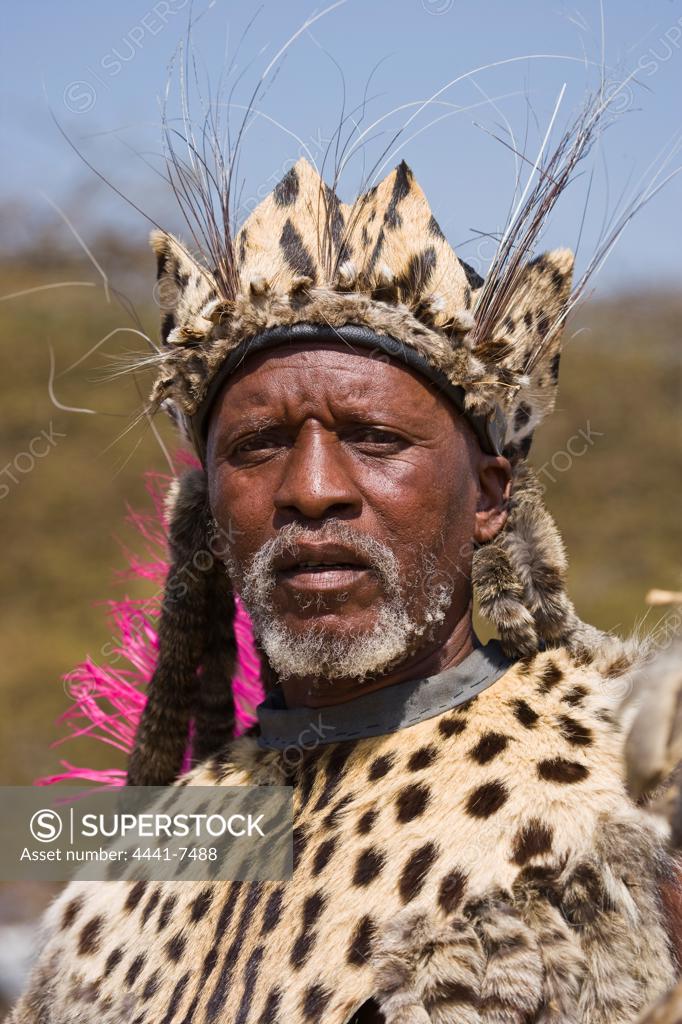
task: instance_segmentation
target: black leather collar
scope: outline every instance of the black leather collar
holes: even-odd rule
[[[273,690],[256,709],[260,727],[259,744],[264,747],[291,751],[292,757],[296,757],[296,751],[311,749],[319,745],[392,733],[428,718],[434,717],[465,703],[490,686],[505,673],[512,663],[503,653],[498,642],[491,639],[485,646],[477,647],[467,658],[452,668],[433,676],[396,684],[357,697],[343,704],[320,708],[286,708],[281,690]]]

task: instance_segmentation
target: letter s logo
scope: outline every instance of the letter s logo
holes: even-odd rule
[[[30,829],[31,833],[35,839],[43,843],[52,842],[59,837],[62,831],[63,825],[60,815],[56,811],[49,809],[43,809],[34,813],[30,821]]]

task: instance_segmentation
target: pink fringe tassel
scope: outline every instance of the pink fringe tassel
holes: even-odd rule
[[[168,567],[166,526],[164,518],[164,495],[172,478],[162,474],[147,473],[144,481],[153,506],[151,514],[129,509],[126,518],[134,527],[142,542],[142,556],[122,545],[128,565],[127,569],[117,574],[121,580],[136,578],[151,582],[158,588],[152,598],[135,600],[127,597],[106,602],[112,627],[112,642],[103,648],[108,663],[98,664],[89,657],[63,678],[65,690],[74,703],[57,719],[68,733],[53,743],[53,747],[75,737],[90,736],[128,755],[131,751],[136,730],[146,700],[145,689],[154,672],[158,647],[156,627]],[[255,719],[255,707],[264,697],[249,616],[237,598],[234,627],[237,646],[237,660],[233,686],[236,716],[235,735],[240,735]],[[109,786],[125,785],[126,772],[122,769],[95,770],[76,766],[62,759],[63,772],[37,779],[35,785],[42,785],[85,780]],[[193,464],[185,455],[180,461]],[[184,768],[190,765],[187,754]]]

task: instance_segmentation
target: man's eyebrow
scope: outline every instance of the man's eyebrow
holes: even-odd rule
[[[407,431],[418,431],[423,424],[423,417],[415,419],[409,409],[395,410],[380,409],[375,407],[363,408],[357,407],[346,410],[344,414],[338,417],[340,423],[349,425],[384,426],[391,429],[397,429],[401,428]]]
[[[252,431],[256,433],[267,429],[277,423],[276,418],[271,415],[253,413],[242,416],[229,427],[229,433],[233,434],[239,432]]]

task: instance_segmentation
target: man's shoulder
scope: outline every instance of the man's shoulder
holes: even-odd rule
[[[612,734],[619,731],[620,708],[631,687],[631,675],[639,663],[638,650],[621,641],[612,643],[606,641],[602,650],[576,653],[565,647],[550,648],[515,661],[490,689],[480,696],[481,705],[512,707],[520,724],[529,729],[533,728],[539,714],[554,716],[553,723],[566,733],[566,721],[570,716],[581,717],[608,727],[606,731]],[[580,740],[575,731],[574,745],[587,747],[591,745],[587,739]]]
[[[554,648],[514,662],[501,677],[474,699],[439,716],[432,741],[436,741],[439,760],[438,782],[452,797],[453,811],[463,802],[465,815],[484,825],[492,843],[497,841],[499,830],[514,829],[532,808],[548,834],[550,829],[566,836],[565,820],[567,813],[577,825],[572,837],[588,847],[595,828],[604,817],[629,818],[634,809],[625,789],[624,735],[618,717],[625,684],[625,660],[579,657],[564,648]],[[453,779],[459,784],[452,790]]]

